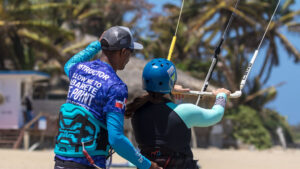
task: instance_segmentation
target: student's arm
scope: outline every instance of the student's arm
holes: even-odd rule
[[[140,169],[149,169],[151,165],[151,163],[148,159],[143,156],[136,150],[128,139],[124,136],[123,129],[124,115],[118,112],[111,112],[107,113],[107,125],[109,142],[110,144],[117,153],[121,156],[129,161]]]
[[[193,104],[180,104],[178,105],[171,102],[167,103],[167,105],[177,113],[180,118],[181,118],[188,128],[195,127],[205,127],[213,125],[219,122],[222,118],[223,117],[226,103],[226,94],[224,93],[219,93],[216,97],[216,101],[214,106],[210,109],[205,109],[197,106]]]
[[[95,41],[91,43],[90,43],[85,49],[81,51],[76,54],[71,58],[68,61],[65,65],[64,68],[64,70],[67,76],[69,77],[69,74],[71,67],[78,63],[88,61],[94,57],[101,49],[101,43],[99,41]]]

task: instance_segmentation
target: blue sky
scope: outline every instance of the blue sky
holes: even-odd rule
[[[278,50],[280,58],[280,64],[278,67],[274,67],[270,79],[264,87],[266,88],[270,86],[275,85],[281,82],[287,82],[282,86],[277,88],[278,93],[276,99],[265,106],[272,109],[278,111],[282,115],[287,118],[288,122],[292,125],[300,124],[300,111],[298,105],[300,108],[300,98],[299,100],[300,93],[300,89],[298,88],[300,85],[300,63],[294,63],[293,59],[291,59],[281,46]],[[172,3],[177,5],[181,5],[181,0],[171,0],[157,1],[153,1],[147,0],[155,5],[153,11],[161,13],[163,4],[168,3]],[[300,34],[290,33],[285,29],[279,31],[284,34],[293,45],[300,51],[300,45],[294,45],[299,43]],[[256,70],[263,64],[263,58],[258,56],[264,56],[265,49],[264,51],[263,47],[259,52],[255,63],[253,67],[251,72],[250,77],[256,74]],[[293,5],[293,9],[300,10],[300,1],[297,0],[295,4]],[[147,22],[143,22],[144,26],[146,26]],[[144,19],[148,19],[146,15]]]

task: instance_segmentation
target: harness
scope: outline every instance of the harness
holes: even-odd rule
[[[195,160],[193,160],[193,156],[190,156],[183,153],[177,152],[175,152],[167,148],[161,147],[143,147],[141,150],[141,154],[148,158],[148,159],[157,163],[157,164],[165,169],[199,169],[197,165],[197,161]]]
[[[91,112],[80,106],[68,103],[64,103],[61,107],[59,115],[59,129],[58,133],[56,137],[56,144],[54,150],[55,154],[68,157],[85,157],[83,150],[82,143],[84,143],[84,147],[87,152],[92,156],[101,155],[108,156],[109,154],[110,146],[108,140],[108,132],[105,125],[93,116]]]

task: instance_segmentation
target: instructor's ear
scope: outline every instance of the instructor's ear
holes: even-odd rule
[[[121,51],[122,56],[128,56],[132,53],[130,51],[125,48],[124,47]]]

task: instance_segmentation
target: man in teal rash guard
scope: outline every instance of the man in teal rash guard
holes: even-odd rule
[[[59,130],[56,138],[55,153],[55,169],[69,169],[74,168],[79,169],[96,168],[105,168],[106,159],[110,146],[120,155],[141,169],[160,169],[156,163],[150,161],[139,153],[132,145],[128,139],[124,136],[123,131],[124,114],[126,101],[128,96],[126,84],[117,76],[116,71],[123,70],[128,61],[133,50],[144,48],[141,44],[134,42],[131,33],[127,27],[115,26],[104,32],[99,41],[92,42],[89,46],[72,57],[65,65],[64,69],[70,80],[69,90],[66,103],[62,105],[59,115]],[[102,49],[103,51],[100,60],[89,61]],[[84,155],[90,156],[93,161],[89,160]]]
[[[175,104],[165,96],[171,93],[176,81],[177,77],[176,69],[172,62],[162,58],[158,59],[154,59],[146,64],[143,73],[143,87],[148,93],[147,95],[137,98],[131,103],[127,105],[126,116],[132,117],[132,124],[136,140],[143,155],[153,161],[165,169],[198,169],[195,159],[194,161],[190,145],[191,137],[191,127],[205,127],[213,125],[220,121],[223,117],[227,95],[231,93],[225,89],[218,89],[212,93],[216,96],[216,101],[212,109],[204,109],[193,104]]]

